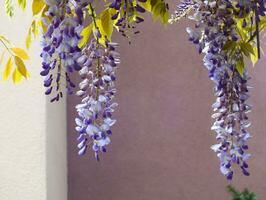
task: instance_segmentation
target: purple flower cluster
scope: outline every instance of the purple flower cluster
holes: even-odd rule
[[[249,77],[245,69],[242,75],[237,69],[237,63],[240,58],[240,52],[236,52],[230,58],[224,50],[225,44],[229,41],[238,41],[239,39],[236,28],[236,23],[233,17],[234,15],[239,16],[243,10],[248,13],[252,7],[250,0],[245,2],[245,5],[241,4],[245,1],[231,1],[226,0],[216,1],[212,0],[208,1],[199,1],[193,1],[197,4],[195,14],[189,18],[196,21],[195,29],[187,28],[190,41],[197,45],[199,52],[204,54],[204,64],[208,71],[210,79],[215,83],[215,93],[217,100],[213,105],[214,113],[212,117],[216,120],[211,129],[215,131],[218,143],[211,147],[217,154],[220,160],[220,172],[230,180],[233,178],[233,165],[235,164],[240,167],[244,175],[249,175],[247,161],[251,155],[245,151],[248,149],[247,141],[251,136],[247,129],[251,125],[246,114],[251,111],[251,106],[246,102],[249,98],[248,91],[249,87],[247,83]],[[241,8],[239,12],[233,13],[233,4]]]
[[[115,9],[117,12],[112,16],[112,20],[117,20],[116,24],[115,25],[119,27],[119,31],[122,35],[123,36],[129,39],[132,34],[137,34],[140,32],[137,30],[135,30],[136,26],[136,24],[140,23],[144,21],[144,19],[137,14],[140,14],[145,13],[146,10],[139,4],[148,1],[146,0],[138,0],[134,3],[133,0],[123,1],[125,0],[114,0],[109,7]]]
[[[78,62],[82,67],[79,72],[83,80],[79,85],[80,89],[77,93],[78,96],[82,97],[82,103],[76,106],[77,111],[79,116],[76,120],[76,129],[79,135],[78,140],[79,155],[84,155],[88,146],[91,144],[92,148],[95,153],[96,160],[99,160],[99,152],[106,152],[106,147],[110,142],[110,135],[112,134],[111,127],[115,124],[116,120],[111,116],[117,104],[112,101],[116,92],[115,86],[116,74],[115,75],[117,66],[120,62],[119,54],[116,51],[117,43],[107,42],[105,47],[99,44],[96,40],[92,40],[89,46],[85,47],[83,50],[83,54],[78,60]]]
[[[51,102],[60,100],[59,99],[63,96],[62,89],[66,88],[68,93],[72,94],[72,90],[75,86],[74,83],[70,80],[69,73],[81,69],[80,63],[79,65],[76,60],[81,56],[81,49],[77,46],[81,38],[80,33],[83,27],[82,25],[83,19],[83,13],[82,8],[88,4],[84,1],[73,0],[70,4],[67,0],[62,1],[60,0],[47,0],[45,1],[49,8],[47,12],[46,11],[47,18],[51,18],[51,22],[47,22],[47,30],[44,34],[41,42],[42,50],[41,56],[42,58],[42,70],[40,74],[43,76],[45,76],[44,85],[47,88],[45,94],[50,95],[53,91],[55,95],[51,100]],[[61,82],[62,76],[65,80],[65,82]],[[72,8],[74,2],[75,4],[75,8]],[[72,9],[76,10],[73,14]]]

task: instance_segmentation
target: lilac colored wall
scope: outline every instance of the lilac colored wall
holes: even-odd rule
[[[215,142],[215,137],[210,130],[211,123],[211,105],[214,100],[212,89],[212,83],[208,80],[207,73],[202,64],[201,58],[197,53],[193,45],[188,42],[185,30],[185,22],[165,28],[158,23],[153,23],[149,17],[140,28],[142,32],[134,41],[131,46],[117,34],[116,39],[120,44],[122,63],[119,70],[117,87],[119,92],[116,99],[119,104],[119,108],[116,113],[117,123],[113,130],[112,143],[108,149],[108,153],[101,156],[102,160],[98,164],[91,153],[84,157],[78,157],[76,146],[76,134],[74,130],[74,119],[76,115],[74,106],[79,100],[74,97],[68,98],[68,160],[69,200],[206,200],[231,200],[225,189],[228,183],[219,171],[219,161],[209,147]],[[254,105],[254,109],[250,116],[253,125],[251,129],[254,136],[250,143],[250,150],[254,155],[250,162],[251,170],[251,177],[243,177],[239,172],[231,183],[239,188],[248,187],[258,193],[261,200],[266,199],[266,106],[265,102],[266,96],[266,76],[265,59],[263,59],[252,73],[253,78],[252,83],[254,87],[250,101]]]

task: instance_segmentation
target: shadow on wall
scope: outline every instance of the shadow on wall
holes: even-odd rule
[[[47,191],[47,200],[54,200],[52,199],[61,200],[67,200],[67,157],[66,153],[67,149],[66,140],[66,98],[62,98],[59,102],[50,103],[50,100],[47,96],[46,103],[46,155]]]

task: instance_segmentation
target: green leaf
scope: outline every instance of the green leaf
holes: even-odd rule
[[[119,27],[117,26],[116,25],[117,22],[120,18],[120,11],[117,18],[118,19],[112,20],[113,22],[112,21],[113,27],[114,27],[118,30],[116,31],[119,31]],[[112,16],[118,12],[114,9],[112,8],[109,8],[109,12],[111,16]]]
[[[5,5],[5,10],[8,16],[11,17],[13,16],[14,12],[14,8],[12,2],[12,0],[5,0],[4,7]]]
[[[163,0],[149,0],[150,2],[150,4],[152,8],[157,4],[161,2]]]
[[[24,11],[26,8],[26,0],[18,0],[18,4]]]
[[[4,57],[5,53],[7,49],[4,49],[2,53],[1,52],[0,61],[0,66],[2,64]]]
[[[243,41],[247,41],[248,40],[247,31],[246,31],[244,27],[243,29],[242,23],[243,25],[243,20],[238,20],[237,23],[237,31],[239,35]]]
[[[154,20],[158,20],[156,19],[160,18],[162,23],[165,24],[167,24],[169,19],[169,15],[170,15],[168,10],[167,5],[163,0],[151,0],[146,2],[148,4],[150,2],[151,9],[150,13],[151,11]]]
[[[164,14],[161,15],[161,21],[163,24],[167,24],[169,20],[170,12],[169,14],[168,10],[166,10],[165,9]]]
[[[254,49],[254,53],[256,54],[251,54],[250,56],[253,66],[253,68],[258,61],[258,54],[257,47],[255,47]]]
[[[154,20],[158,18],[159,15],[160,17],[162,6],[163,8],[163,3],[162,2],[158,2],[155,6],[152,7],[152,11],[153,17]]]
[[[140,5],[144,8],[146,9],[144,10],[148,10],[146,11],[151,12],[152,6],[151,7],[151,2],[148,0],[145,2],[140,2]]]
[[[2,76],[3,80],[7,80],[7,78],[8,78],[10,74],[12,69],[13,63],[11,58],[9,58],[7,62],[4,70],[2,74]]]
[[[255,55],[254,49],[252,45],[250,43],[246,42],[240,42],[240,47],[243,53],[248,57],[251,55],[249,54]]]
[[[81,32],[82,39],[80,41],[78,46],[80,47],[78,48],[81,48],[86,44],[89,39],[90,35],[91,35],[92,31],[93,24],[91,22],[91,24],[84,28]]]
[[[229,40],[228,40],[223,47],[223,50],[228,51],[235,48],[237,43],[235,41]]]
[[[26,47],[28,50],[30,46],[32,41],[31,34],[31,29],[29,29],[26,39],[26,43],[25,41],[26,45]]]
[[[243,77],[244,73],[245,66],[244,65],[243,57],[241,58],[240,58],[236,64],[236,68],[239,74]]]
[[[44,8],[45,4],[43,0],[33,0],[32,5],[32,11],[33,15],[35,15],[39,14],[42,10]]]
[[[10,44],[10,41],[5,37],[1,35],[0,36],[0,40],[2,40],[2,41],[7,43]]]
[[[243,189],[245,190],[242,192],[236,190],[233,186],[230,185],[226,188],[228,188],[228,192],[231,194],[233,199],[231,200],[258,200],[257,195],[256,197],[255,193],[251,192],[247,189]]]

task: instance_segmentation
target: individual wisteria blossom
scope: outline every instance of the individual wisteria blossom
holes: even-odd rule
[[[80,33],[83,27],[82,25],[83,21],[83,13],[82,8],[88,4],[87,1],[72,0],[71,3],[67,0],[63,1],[59,0],[47,0],[45,1],[49,8],[47,12],[45,13],[47,17],[51,19],[51,21],[47,22],[47,30],[44,34],[42,38],[41,47],[42,45],[42,51],[41,55],[42,59],[42,68],[41,75],[45,76],[44,85],[47,88],[45,94],[49,95],[54,92],[54,95],[50,102],[59,100],[63,95],[62,91],[66,88],[68,93],[71,94],[72,90],[75,86],[73,82],[70,80],[69,73],[80,70],[81,67],[77,60],[81,55],[81,49],[77,46],[81,38]],[[66,81],[61,81],[63,77]],[[74,12],[71,12],[73,8]],[[45,17],[44,20],[48,20]]]
[[[183,15],[192,7],[194,10],[194,14],[188,18],[195,21],[195,28],[186,28],[189,35],[189,40],[193,42],[198,48],[199,53],[204,54],[204,64],[208,71],[210,79],[215,83],[215,94],[218,100],[212,105],[215,113],[212,117],[216,120],[211,129],[215,131],[218,143],[211,147],[217,154],[220,160],[220,172],[231,181],[234,173],[233,166],[238,165],[241,169],[244,175],[249,175],[247,161],[251,155],[245,151],[248,149],[247,142],[251,136],[247,129],[251,125],[246,114],[251,111],[251,107],[247,102],[249,95],[248,93],[249,89],[248,83],[249,77],[247,71],[244,67],[243,56],[240,51],[236,50],[230,57],[225,50],[226,46],[230,43],[239,41],[239,36],[237,30],[237,18],[241,18],[242,16],[251,12],[256,13],[255,23],[259,21],[261,16],[265,16],[265,8],[264,1],[223,0],[219,1],[210,0],[206,1],[196,0],[184,0],[177,8],[176,14],[172,16],[172,23]],[[238,69],[239,63],[242,69]],[[243,23],[243,27],[248,24]]]
[[[76,106],[77,111],[79,116],[76,119],[76,129],[78,133],[78,141],[79,155],[84,155],[88,146],[91,146],[95,154],[96,159],[99,160],[99,152],[106,152],[106,147],[110,142],[110,135],[112,134],[111,127],[115,124],[116,120],[112,116],[117,103],[113,102],[113,99],[116,92],[115,86],[116,74],[116,70],[117,66],[120,62],[119,54],[116,51],[117,43],[106,42],[106,47],[99,44],[97,40],[93,39],[90,44],[83,49],[83,55],[78,60],[78,62],[82,67],[79,73],[83,80],[79,85],[80,89],[77,93],[78,96],[82,97],[82,103]],[[99,32],[96,36],[100,37]]]

